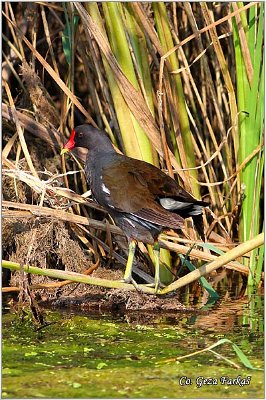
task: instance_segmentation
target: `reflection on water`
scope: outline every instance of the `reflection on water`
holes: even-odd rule
[[[252,296],[250,299],[246,296],[235,300],[227,300],[223,301],[218,305],[209,310],[204,314],[197,315],[194,322],[194,327],[201,328],[204,330],[212,330],[215,332],[220,332],[224,333],[233,331],[244,325],[249,330],[253,332],[258,331],[263,333],[263,300],[261,296]],[[253,305],[257,303],[257,306]]]
[[[117,312],[111,313],[94,313],[93,315],[89,312],[71,308],[71,315],[82,315],[97,319],[104,319],[125,322],[133,326],[139,325],[152,326],[178,326],[183,329],[196,329],[201,331],[201,333],[237,333],[243,328],[248,334],[253,333],[264,332],[264,300],[263,295],[242,296],[241,298],[236,298],[232,299],[227,293],[223,298],[213,303],[208,299],[199,299],[197,306],[194,310],[189,306],[187,311],[181,311],[158,313],[149,311],[145,312],[130,311],[122,314]],[[61,312],[69,317],[70,313],[70,309],[62,309]],[[190,296],[189,305],[193,304],[194,297]]]

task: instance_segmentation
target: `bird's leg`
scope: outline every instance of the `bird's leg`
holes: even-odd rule
[[[129,250],[127,262],[123,280],[126,283],[133,283],[132,272],[133,263],[134,257],[137,241],[135,240],[131,240],[129,243]]]
[[[154,267],[155,271],[154,280],[154,287],[155,293],[157,293],[159,288],[160,288],[160,247],[158,242],[156,241],[155,241],[153,246],[154,260]]]

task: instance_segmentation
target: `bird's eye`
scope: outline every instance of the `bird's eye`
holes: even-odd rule
[[[79,132],[78,137],[81,138],[83,137],[83,132]]]

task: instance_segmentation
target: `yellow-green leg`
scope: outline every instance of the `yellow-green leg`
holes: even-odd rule
[[[129,250],[127,262],[125,271],[123,281],[127,283],[133,283],[132,272],[134,257],[137,242],[134,240],[133,240],[129,243]]]
[[[154,281],[155,293],[157,293],[159,288],[160,288],[160,250],[159,243],[157,242],[155,242],[153,247],[154,257],[155,275]]]

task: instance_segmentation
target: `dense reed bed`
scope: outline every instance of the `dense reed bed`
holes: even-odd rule
[[[239,274],[243,283],[253,289],[261,285],[263,277],[263,176],[264,154],[263,142],[264,118],[264,3],[234,3],[174,2],[170,3],[106,2],[70,3],[46,2],[16,3],[4,2],[3,7],[3,94],[2,98],[3,138],[3,201],[6,229],[4,233],[4,267],[15,271],[23,263],[29,272],[64,279],[68,285],[72,280],[110,287],[130,288],[123,284],[106,279],[73,277],[73,273],[91,274],[94,269],[105,262],[125,264],[121,232],[88,196],[88,188],[82,170],[85,155],[80,150],[70,157],[60,157],[60,149],[74,126],[86,122],[106,130],[116,147],[129,156],[152,163],[165,171],[196,197],[209,201],[204,220],[207,242],[203,244],[197,236],[191,221],[187,222],[185,231],[180,234],[170,231],[161,236],[161,273],[164,284],[172,284],[162,292],[166,292],[200,279],[203,287],[215,296],[215,287],[211,287],[203,276],[222,267]],[[140,245],[141,253],[135,272],[146,281],[150,280],[141,269],[153,276],[151,250]],[[55,227],[56,222],[63,223],[64,235],[60,235]],[[69,250],[76,246],[71,255],[78,260],[75,269]],[[43,280],[38,287],[47,288],[51,283]],[[45,235],[43,221],[50,221]],[[22,231],[14,227],[16,222],[23,225]],[[66,272],[55,271],[59,265]],[[60,286],[61,282],[52,284],[52,288]],[[152,293],[152,289],[144,287],[144,291]],[[26,250],[22,245],[23,231]],[[202,266],[207,261],[209,267]]]

